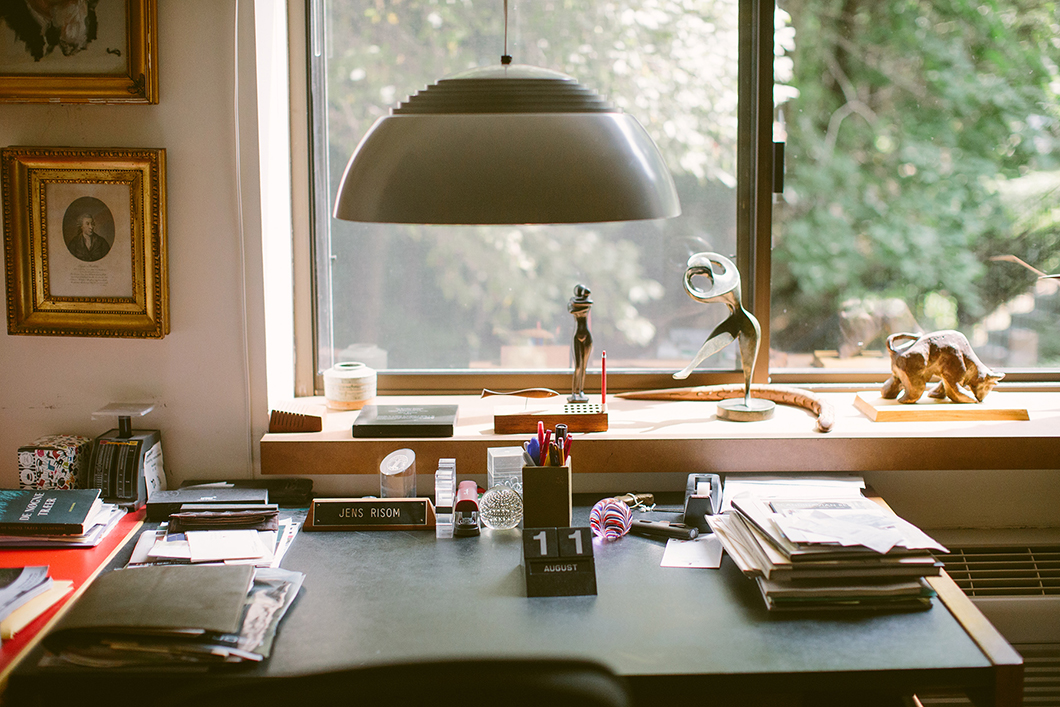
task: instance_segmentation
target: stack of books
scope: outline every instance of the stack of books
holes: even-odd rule
[[[844,609],[905,610],[930,608],[934,591],[923,578],[940,574],[942,564],[931,554],[948,550],[915,526],[864,496],[817,500],[802,498],[766,498],[746,493],[730,499],[732,510],[707,519],[719,540],[742,572],[756,580],[769,610]]]
[[[102,503],[99,489],[63,489],[47,490],[25,489],[0,489],[0,547],[27,548],[59,548],[96,547],[126,513],[115,504]]]
[[[27,567],[0,568],[0,640],[12,638],[15,634],[57,602],[72,589],[72,581],[55,581],[49,576],[49,566],[25,566]]]

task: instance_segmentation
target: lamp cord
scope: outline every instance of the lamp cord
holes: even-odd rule
[[[504,0],[503,4],[504,12],[504,53],[501,58],[502,65],[507,65],[511,64],[512,58],[508,53],[508,19],[509,15],[508,8],[508,0]]]

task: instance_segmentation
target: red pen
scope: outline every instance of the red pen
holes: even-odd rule
[[[565,465],[569,457],[572,440],[573,435],[569,433],[564,437],[564,443],[562,461]]]
[[[538,420],[538,429],[537,433],[539,445],[539,450],[538,463],[542,464],[546,452],[545,437],[545,430],[543,421]]]

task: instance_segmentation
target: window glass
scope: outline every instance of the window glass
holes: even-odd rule
[[[1056,3],[1033,0],[895,0],[779,0],[776,39],[776,131],[786,142],[785,190],[775,207],[772,262],[771,369],[807,367],[888,370],[885,337],[891,333],[959,329],[986,363],[1008,369],[1060,366],[1060,281],[1039,279],[1040,274],[1060,272],[1060,22]]]
[[[710,331],[727,313],[724,306],[696,303],[683,290],[683,273],[690,254],[710,250],[733,258],[736,248],[736,196],[738,9],[737,0],[620,0],[588,4],[571,0],[510,2],[507,48],[516,61],[567,73],[639,120],[660,147],[677,183],[684,214],[669,220],[577,225],[460,227],[359,224],[331,219],[331,206],[346,162],[371,124],[407,96],[449,74],[498,63],[505,46],[503,3],[499,0],[321,0],[315,4],[314,109],[318,371],[342,360],[359,360],[381,370],[440,370],[569,369],[574,321],[566,307],[578,283],[591,289],[595,363],[606,349],[609,368],[680,370],[692,358]],[[733,368],[736,347],[729,347],[705,365]]]

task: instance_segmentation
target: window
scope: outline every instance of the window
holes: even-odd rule
[[[1060,26],[1055,3],[1030,0],[967,2],[954,0],[869,2],[821,0],[778,0],[776,118],[788,141],[786,184],[774,216],[771,325],[773,369],[818,366],[888,371],[883,339],[892,331],[960,329],[986,364],[1012,372],[1060,368],[1060,280],[1038,280],[1039,274],[1060,272]]]
[[[657,142],[677,182],[684,214],[670,220],[574,226],[470,227],[357,224],[330,218],[332,200],[347,160],[364,132],[393,105],[448,74],[497,62],[506,45],[500,0],[316,0],[310,4],[317,372],[341,360],[362,360],[380,371],[381,391],[477,390],[490,376],[563,390],[569,377],[572,319],[565,306],[579,282],[591,288],[595,362],[603,349],[621,387],[662,387],[688,362],[726,311],[691,300],[683,290],[682,277],[689,254],[711,250],[736,259],[744,279],[744,302],[762,321],[774,378],[809,369],[821,379],[833,369],[884,372],[883,337],[892,330],[960,328],[992,366],[1037,369],[1060,365],[1060,302],[1055,281],[1039,280],[1031,269],[1060,272],[1060,124],[1057,25],[1053,3],[1015,0],[973,6],[960,2],[781,0],[778,8],[761,0],[512,1],[507,46],[514,60],[568,73],[638,119]],[[759,62],[774,49],[773,136],[765,135],[757,110]],[[772,170],[771,137],[787,142],[784,190],[770,211],[763,176]],[[735,346],[707,360],[690,384],[737,378]]]

